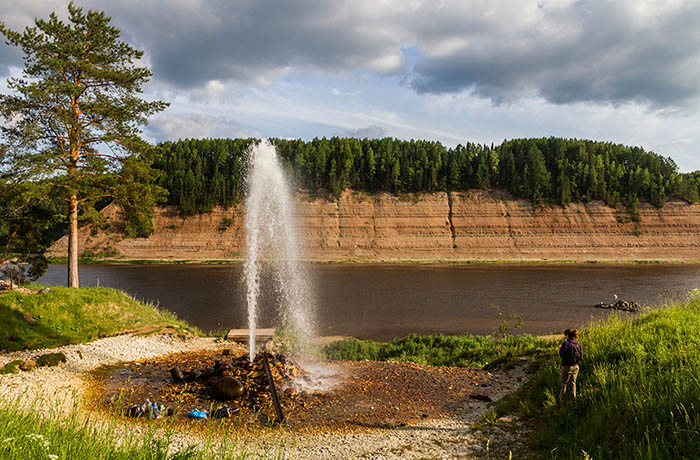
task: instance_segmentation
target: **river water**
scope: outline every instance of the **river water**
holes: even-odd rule
[[[610,313],[592,306],[601,301],[610,301],[613,295],[651,305],[684,297],[689,290],[700,288],[700,266],[696,265],[499,264],[447,265],[358,265],[312,264],[308,266],[312,279],[317,315],[317,328],[321,335],[349,335],[383,341],[413,333],[424,334],[438,332],[449,334],[469,333],[486,334],[496,331],[502,323],[502,316],[517,315],[522,319],[521,328],[511,332],[544,333],[559,332],[568,327],[579,327]],[[154,303],[208,332],[246,327],[245,287],[241,265],[196,265],[80,265],[80,277],[82,286],[102,285],[122,289],[137,298]],[[277,315],[275,299],[279,290],[270,282],[263,282],[258,327],[274,327]],[[37,282],[48,285],[65,285],[66,265],[52,265]]]

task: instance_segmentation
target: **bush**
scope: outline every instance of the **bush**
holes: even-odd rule
[[[332,343],[323,348],[322,352],[327,359],[333,359],[395,361],[409,361],[423,364],[440,366],[481,367],[529,354],[546,347],[547,342],[530,335],[510,336],[499,338],[467,334],[456,336],[448,336],[441,334],[435,334],[424,336],[412,335],[385,343],[381,343],[353,338],[346,339]]]
[[[55,353],[50,353],[39,356],[36,360],[37,367],[52,367],[57,366],[60,362],[66,363],[66,358],[64,354],[60,352]]]

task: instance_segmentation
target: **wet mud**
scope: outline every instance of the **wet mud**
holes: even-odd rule
[[[428,419],[459,414],[468,409],[470,399],[489,399],[495,377],[485,370],[428,366],[403,362],[333,361],[300,365],[283,356],[269,355],[271,371],[284,416],[283,425],[292,430],[387,428],[408,425]],[[261,360],[249,364],[247,355],[233,356],[219,350],[172,354],[154,359],[102,367],[91,374],[93,392],[101,409],[125,414],[130,406],[143,403],[147,399],[172,410],[170,417],[181,423],[197,423],[202,421],[187,419],[186,414],[195,409],[208,411],[211,416],[222,404],[232,408],[232,417],[238,425],[251,427],[271,424],[276,418],[271,392]],[[235,378],[243,384],[243,391],[238,396],[226,400],[211,391],[221,377]],[[175,382],[179,374],[170,372],[175,368],[181,369],[184,381]]]

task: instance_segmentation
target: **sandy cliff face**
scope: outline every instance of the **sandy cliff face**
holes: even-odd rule
[[[502,192],[477,191],[396,196],[384,193],[376,195],[347,191],[336,201],[301,193],[297,197],[297,212],[301,225],[300,234],[306,248],[306,258],[314,260],[345,260],[374,261],[408,259],[433,260],[439,259],[576,260],[700,260],[700,205],[672,199],[661,209],[645,203],[640,205],[641,222],[620,222],[627,215],[600,202],[534,208],[529,201],[515,199]],[[87,230],[82,230],[80,247],[82,251],[111,254],[118,258],[135,259],[240,259],[244,252],[244,209],[242,205],[228,209],[218,208],[211,213],[182,219],[174,207],[161,207],[156,210],[154,235],[141,239],[124,239],[121,233],[122,212],[117,206],[109,205],[104,212],[112,226],[109,230],[93,235]],[[52,246],[49,255],[66,255],[67,241],[65,237]]]

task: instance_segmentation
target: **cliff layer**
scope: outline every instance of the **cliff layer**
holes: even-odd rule
[[[533,207],[529,201],[514,199],[504,192],[484,191],[440,193],[395,196],[384,193],[372,195],[346,190],[338,200],[298,192],[296,210],[300,225],[299,233],[305,249],[305,258],[312,260],[356,260],[361,261],[479,259],[522,260],[700,260],[700,204],[690,204],[681,200],[671,200],[661,209],[645,203],[639,206],[640,222],[631,221],[625,211],[609,207],[600,202],[562,206]],[[182,218],[174,207],[160,207],[155,210],[155,233],[148,238],[125,239],[121,231],[123,224],[121,208],[111,204],[103,212],[111,226],[107,231],[81,230],[80,247],[82,252],[124,259],[204,260],[242,258],[245,245],[243,205],[227,209],[219,208],[208,214]],[[67,241],[65,237],[55,243],[48,252],[52,256],[66,255]]]

